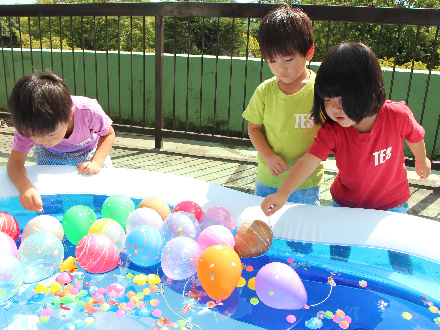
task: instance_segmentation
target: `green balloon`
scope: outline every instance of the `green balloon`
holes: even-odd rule
[[[103,218],[108,218],[112,219],[116,221],[123,227],[124,231],[126,230],[126,222],[129,215],[135,210],[135,206],[132,200],[127,196],[118,194],[107,197],[103,204],[101,213]]]
[[[82,205],[76,205],[67,210],[63,217],[62,224],[64,231],[66,237],[72,244],[77,245],[80,240],[86,235],[88,234],[88,231],[93,222],[97,220],[97,217],[93,210],[86,206]]]

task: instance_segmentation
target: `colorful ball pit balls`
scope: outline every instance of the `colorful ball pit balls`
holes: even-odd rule
[[[106,288],[106,294],[111,298],[117,298],[123,295],[125,291],[125,289],[121,284],[117,283],[113,283]]]
[[[201,217],[200,221],[202,230],[212,225],[221,225],[227,228],[232,232],[234,228],[234,221],[230,213],[226,209],[222,207],[217,207],[215,206],[208,209]]]
[[[62,224],[66,238],[74,245],[77,245],[80,240],[87,234],[90,227],[97,219],[96,215],[93,210],[86,206],[82,205],[76,205],[67,210],[63,217]]]
[[[70,272],[63,272],[58,275],[57,276],[55,280],[56,280],[56,282],[62,285],[66,285],[70,284],[73,280],[73,277]]]
[[[163,235],[154,227],[145,225],[143,226],[139,226],[135,228],[127,235],[125,244],[128,257],[133,263],[141,267],[145,267],[152,266],[160,262],[160,258],[165,242]]]
[[[126,222],[129,215],[135,210],[135,206],[132,200],[128,196],[120,194],[116,194],[108,197],[103,203],[101,213],[104,218],[110,218],[117,221],[121,225],[124,230],[126,230]]]
[[[20,234],[20,230],[19,226],[17,222],[13,216],[6,212],[0,212],[0,232],[2,232],[6,234],[11,237],[14,241],[18,241]]]
[[[62,243],[59,238],[51,233],[43,232],[35,232],[27,237],[27,239],[22,242],[18,250],[19,259],[23,267],[25,274],[24,272],[23,283],[32,283],[40,281],[50,276],[56,272],[64,258],[64,248]]]
[[[200,206],[196,203],[192,201],[184,201],[177,203],[173,210],[172,213],[177,212],[186,212],[192,214],[201,224],[201,217],[203,214],[203,212]]]
[[[48,215],[39,215],[30,220],[26,225],[23,231],[21,238],[22,242],[30,235],[37,231],[44,232],[48,232],[53,234],[63,241],[64,235],[64,230],[62,225],[59,220],[52,216]]]
[[[5,253],[0,253],[0,304],[8,300],[16,294],[18,293],[23,279],[24,273],[23,267],[17,258],[9,254]]]
[[[115,220],[108,218],[103,218],[95,221],[90,227],[87,234],[96,233],[100,233],[105,235],[111,239],[115,244],[120,253],[125,247],[125,232],[121,225]]]
[[[0,232],[0,253],[4,253],[9,254],[15,257],[17,257],[17,247],[14,241],[10,236],[3,232]]]
[[[116,246],[110,238],[103,234],[97,233],[91,233],[93,234],[88,234],[81,239],[77,245],[75,252],[75,256],[79,265],[86,271],[90,273],[104,273],[112,270],[118,266],[120,259],[119,252]]]
[[[126,223],[126,234],[129,234],[135,227],[143,225],[149,225],[154,227],[159,230],[163,224],[163,220],[160,214],[155,210],[151,208],[146,207],[142,207],[133,211],[128,217]]]
[[[169,206],[162,198],[156,197],[149,197],[151,198],[146,198],[139,203],[138,208],[150,208],[156,211],[162,218],[162,220],[165,220],[171,213],[170,207]]]

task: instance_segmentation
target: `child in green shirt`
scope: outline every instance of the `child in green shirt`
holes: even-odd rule
[[[288,173],[288,169],[304,154],[311,145],[319,127],[315,124],[311,116],[311,110],[313,106],[315,73],[306,67],[307,62],[312,59],[314,52],[314,45],[313,26],[308,16],[298,8],[293,8],[288,5],[282,5],[266,15],[260,24],[258,37],[262,56],[267,63],[274,76],[260,84],[254,93],[243,116],[248,122],[248,134],[257,152],[258,163],[255,190],[255,195],[265,197],[276,192],[281,185]],[[309,177],[302,186],[289,197],[288,202],[306,204],[319,205],[320,197],[319,187],[323,180],[323,165],[321,164]],[[310,251],[310,243],[300,249],[293,249],[299,252]]]

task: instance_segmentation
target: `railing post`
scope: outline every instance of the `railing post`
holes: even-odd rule
[[[155,16],[155,148],[161,149],[163,146],[163,98],[163,63],[164,41],[164,16]]]

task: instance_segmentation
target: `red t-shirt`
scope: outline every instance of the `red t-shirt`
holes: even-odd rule
[[[314,155],[322,160],[326,159],[330,153],[335,154],[336,164],[339,170],[331,187],[330,191],[335,202],[340,206],[383,210],[387,210],[405,203],[410,197],[409,185],[404,160],[404,139],[411,143],[416,143],[422,140],[425,132],[422,126],[416,121],[412,112],[403,102],[386,101],[380,110],[370,133],[360,134],[353,126],[344,128],[337,123],[327,123],[319,129],[313,144],[307,152]]]

